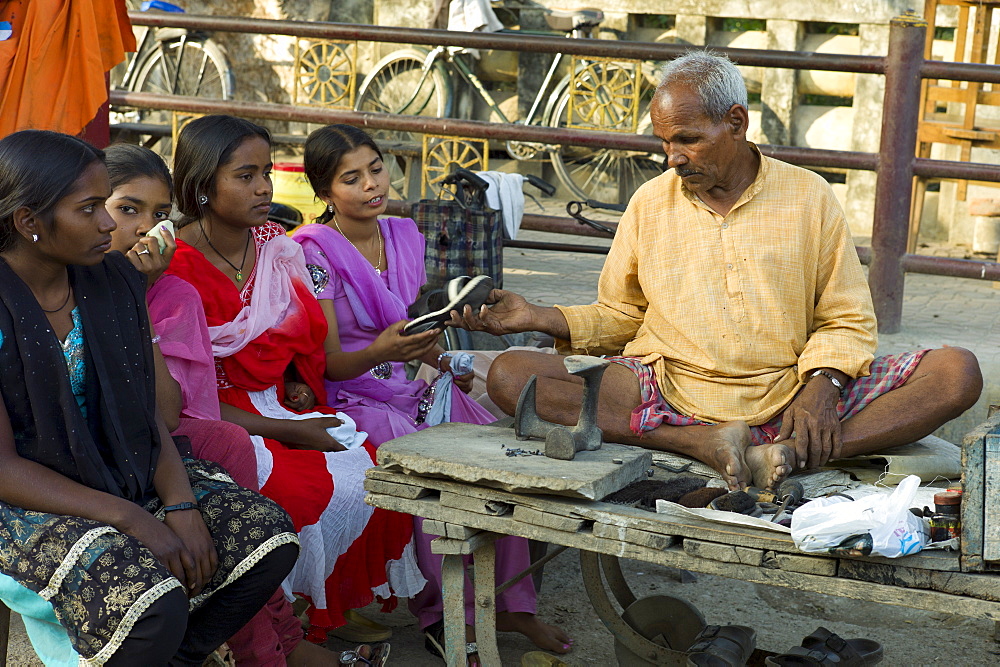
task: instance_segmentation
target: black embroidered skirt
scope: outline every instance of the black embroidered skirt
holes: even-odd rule
[[[181,583],[137,540],[103,523],[83,518],[23,510],[0,502],[0,570],[50,602],[60,623],[64,626],[76,651],[87,661],[102,664],[119,648],[136,621],[153,602]],[[192,611],[198,608],[214,593],[239,578],[278,546],[299,542],[286,512],[271,500],[235,484],[221,467],[208,461],[186,459],[184,463],[200,510],[218,553],[218,570],[203,592],[189,602]],[[162,504],[157,498],[145,507],[162,520]]]

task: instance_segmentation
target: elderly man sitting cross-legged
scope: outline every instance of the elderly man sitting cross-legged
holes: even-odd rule
[[[747,90],[737,68],[725,58],[698,51],[668,63],[651,107],[652,125],[672,169],[640,187],[625,212],[600,277],[598,304],[549,308],[531,305],[513,292],[494,290],[490,308],[452,315],[452,323],[497,334],[537,330],[557,337],[564,352],[614,355],[601,385],[598,421],[606,440],[692,456],[716,469],[731,488],[773,487],[791,471],[918,440],[971,407],[979,397],[983,381],[974,354],[959,348],[924,350],[873,359],[878,339],[870,294],[841,208],[828,184],[819,175],[762,155],[748,139]],[[509,414],[531,374],[538,374],[537,401],[541,418],[573,425],[579,413],[583,384],[566,372],[559,356],[511,351],[496,358],[488,377],[489,396]]]

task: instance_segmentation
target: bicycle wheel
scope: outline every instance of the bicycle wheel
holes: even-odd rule
[[[221,46],[210,39],[199,35],[188,35],[186,39],[179,39],[159,43],[139,67],[133,91],[181,95],[214,99],[232,99],[235,86],[234,75],[226,55]],[[173,140],[169,134],[161,137],[146,135],[141,141],[155,150],[169,162],[172,158]],[[172,112],[164,110],[142,110],[139,115],[139,122],[170,126],[173,118]]]
[[[596,148],[577,146],[559,146],[550,152],[550,159],[558,177],[575,197],[626,205],[638,186],[663,172],[664,156],[611,148]],[[635,83],[628,68],[613,64],[591,66],[581,81],[586,94],[578,97],[572,118],[568,118],[572,77],[568,76],[562,80],[555,90],[556,101],[548,114],[548,126],[555,127],[591,128],[597,130],[617,130],[631,121],[631,108],[620,101],[633,95]],[[649,114],[649,106],[655,89],[644,76],[639,76],[638,134],[651,134],[652,130]]]
[[[446,68],[436,60],[426,72],[423,66],[429,52],[417,49],[401,49],[390,54],[377,63],[361,84],[355,106],[357,111],[445,118],[451,115],[453,97],[451,84]],[[386,162],[395,198],[406,198],[406,166],[408,159],[421,155],[423,134],[392,130],[377,130],[368,130],[386,154]]]

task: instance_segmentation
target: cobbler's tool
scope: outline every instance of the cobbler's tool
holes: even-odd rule
[[[576,425],[572,428],[542,420],[536,412],[536,389],[537,377],[533,374],[522,391],[515,411],[514,424],[515,434],[518,439],[540,438],[545,440],[545,456],[562,460],[572,460],[578,451],[601,449],[602,433],[597,424],[597,415],[599,392],[602,375],[610,362],[597,357],[582,355],[573,355],[565,358],[564,364],[568,372],[583,379],[584,385],[580,416]]]
[[[797,506],[801,504],[804,497],[804,489],[802,485],[799,481],[792,479],[787,479],[781,483],[778,489],[778,498],[780,498],[778,505],[778,510],[770,521],[777,523],[791,513]]]

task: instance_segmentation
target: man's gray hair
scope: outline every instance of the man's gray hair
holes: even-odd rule
[[[715,123],[720,122],[733,105],[741,105],[748,110],[748,97],[746,85],[741,74],[733,62],[723,55],[708,51],[693,51],[665,64],[662,71],[662,79],[656,91],[659,94],[676,85],[690,86],[701,98],[704,110],[709,119]]]

